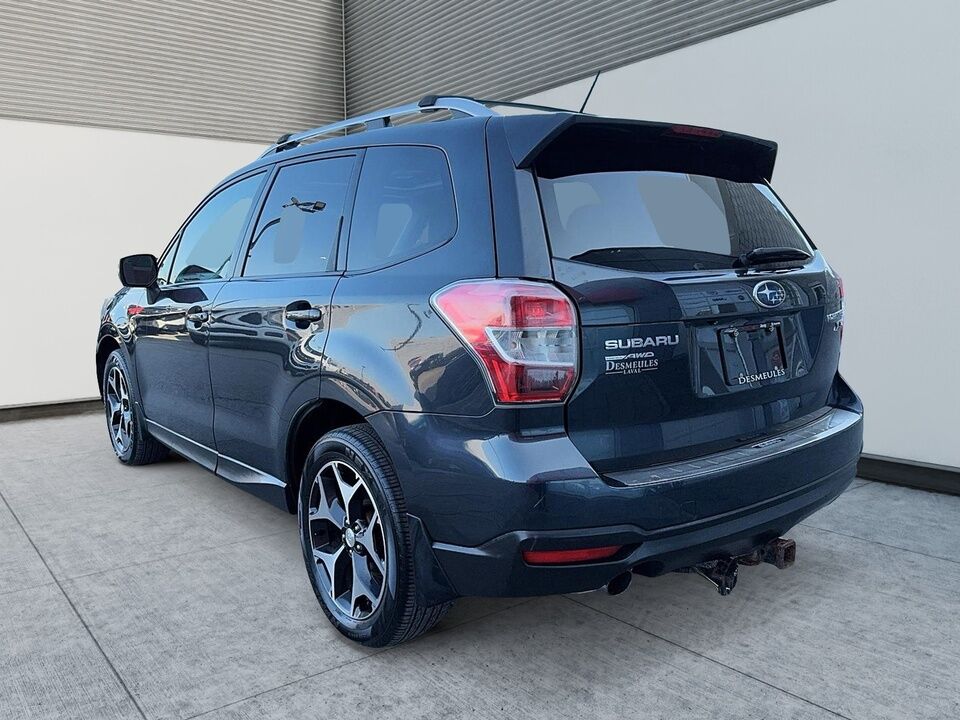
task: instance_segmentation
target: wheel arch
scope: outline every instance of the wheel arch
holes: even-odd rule
[[[321,395],[317,400],[303,407],[293,421],[287,443],[286,484],[285,488],[288,510],[293,513],[297,512],[302,470],[311,448],[326,433],[339,428],[356,424],[364,424],[383,447],[384,452],[397,471],[396,462],[389,449],[390,443],[384,442],[384,434],[390,434],[390,421],[377,422],[375,418],[382,418],[390,413],[376,414],[380,410],[366,394],[340,379],[324,378]],[[416,591],[419,601],[431,606],[452,601],[457,595],[436,559],[427,531],[420,519],[408,513],[415,556]]]
[[[332,397],[328,394],[301,408],[291,424],[286,445],[286,495],[288,510],[295,512],[297,506],[300,480],[303,467],[311,448],[323,435],[338,428],[360,423],[366,424],[366,416],[370,414],[370,409],[342,397]]]
[[[97,345],[96,356],[96,374],[98,391],[102,400],[103,397],[103,375],[106,363],[111,353],[121,348],[120,344],[116,338],[108,333],[100,338]]]

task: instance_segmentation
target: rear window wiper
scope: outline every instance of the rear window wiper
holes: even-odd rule
[[[773,263],[798,261],[804,263],[812,259],[812,254],[800,249],[782,246],[756,248],[740,255],[735,264],[736,267],[749,267]]]

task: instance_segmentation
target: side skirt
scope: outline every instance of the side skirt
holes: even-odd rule
[[[235,459],[225,455],[146,418],[149,433],[156,439],[174,451],[242,489],[287,511],[286,485],[282,480]]]

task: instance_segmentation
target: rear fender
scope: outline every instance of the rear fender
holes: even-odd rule
[[[415,335],[407,337],[400,316],[394,319],[390,315],[408,311],[406,306],[385,305],[378,308],[379,318],[373,324],[357,323],[357,331],[348,326],[332,330],[325,348],[323,392],[365,415],[383,410],[400,410],[418,412],[441,412],[479,416],[493,408],[492,397],[477,363],[462,344],[428,306],[417,308],[417,329]]]

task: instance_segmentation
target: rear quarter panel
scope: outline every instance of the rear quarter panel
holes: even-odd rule
[[[336,288],[331,309],[330,332],[325,351],[324,382],[362,403],[366,411],[395,410],[481,415],[493,408],[492,398],[478,365],[430,305],[431,294],[443,287],[461,279],[493,277],[497,275],[485,141],[482,127],[463,125],[463,132],[447,134],[443,149],[449,161],[457,210],[457,229],[450,241],[425,253],[386,267],[364,272],[346,272]]]

